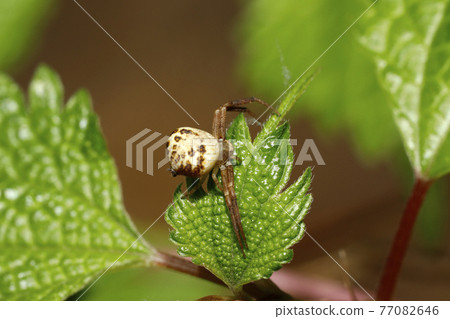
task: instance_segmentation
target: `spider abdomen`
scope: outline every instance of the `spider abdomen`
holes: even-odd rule
[[[167,143],[167,151],[170,162],[171,170],[174,175],[183,175],[197,178],[209,173],[220,159],[220,150],[219,141],[212,135],[205,131],[188,127],[181,127],[174,131],[170,136]]]

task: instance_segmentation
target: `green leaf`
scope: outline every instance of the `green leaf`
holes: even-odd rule
[[[377,86],[376,73],[373,69],[370,57],[359,44],[355,36],[355,28],[359,22],[341,37],[343,33],[369,6],[370,2],[350,0],[285,0],[281,1],[261,0],[247,0],[237,27],[240,52],[239,74],[238,78],[243,80],[252,94],[274,100],[299,76],[313,64],[321,67],[321,73],[302,100],[302,106],[293,111],[293,116],[300,113],[306,113],[317,132],[329,141],[336,137],[336,132],[348,134],[350,141],[360,158],[368,162],[374,162],[390,156],[397,151],[401,151],[401,142],[385,98],[381,91],[373,89]],[[383,122],[383,130],[378,129]]]
[[[58,76],[47,67],[41,66],[35,73],[29,89],[29,109],[25,108],[25,99],[16,84],[4,74],[0,76],[0,300],[61,300],[78,291],[109,267],[130,246],[135,243],[117,262],[113,267],[139,265],[149,262],[152,250],[141,241],[135,241],[138,236],[124,209],[115,165],[108,151],[100,129],[98,120],[92,109],[89,94],[82,89],[73,95],[63,109],[63,88]]]
[[[10,69],[14,65],[22,58],[37,41],[44,28],[48,22],[51,15],[57,5],[57,1],[53,0],[1,0],[0,5],[0,70]]]
[[[415,0],[383,0],[376,4],[373,11],[363,20],[361,42],[373,56],[382,87],[391,99],[393,114],[408,156],[416,174],[426,179],[434,179],[450,172],[450,16],[449,0],[431,0],[427,1]]]
[[[208,184],[208,195],[201,190],[189,199],[182,197],[181,184],[176,190],[174,196],[174,204],[167,209],[166,220],[174,229],[170,234],[171,240],[178,245],[178,254],[192,257],[192,261],[207,268],[234,290],[247,283],[263,278],[269,278],[273,272],[292,259],[293,253],[290,247],[300,240],[305,231],[303,220],[311,205],[312,197],[308,192],[311,181],[312,171],[308,168],[298,180],[282,192],[289,180],[293,162],[293,151],[289,142],[290,132],[288,123],[279,124],[282,119],[309,82],[312,76],[308,76],[303,80],[298,82],[286,95],[279,107],[279,115],[273,113],[253,143],[244,117],[241,113],[233,122],[227,133],[227,138],[233,143],[237,156],[242,160],[235,168],[235,186],[242,223],[249,248],[246,252],[246,258],[243,257],[232,229],[223,193],[218,190],[210,177]]]

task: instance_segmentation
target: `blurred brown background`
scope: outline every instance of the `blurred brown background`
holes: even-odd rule
[[[36,65],[45,61],[61,75],[66,91],[66,99],[80,87],[86,87],[90,92],[111,152],[116,162],[121,180],[126,208],[142,232],[170,205],[174,188],[183,181],[182,177],[174,178],[163,168],[151,176],[125,166],[125,141],[144,128],[167,134],[179,126],[197,126],[72,0],[60,3],[39,47],[24,68],[13,74],[22,86],[26,86]],[[138,0],[134,1],[80,1],[81,5],[200,123],[200,129],[211,130],[213,110],[228,100],[251,96],[236,76],[236,62],[239,52],[239,44],[233,35],[233,28],[240,13],[240,1],[151,1]],[[325,140],[315,135],[307,119],[293,118],[291,122],[293,139],[314,138],[327,166],[315,166],[312,190],[314,201],[310,215],[306,219],[307,231],[339,262],[339,250],[345,250],[348,257],[348,272],[369,291],[376,288],[382,266],[406,200],[399,180],[388,164],[368,167],[361,164],[354,155],[344,134]],[[422,248],[416,237],[410,248],[402,272],[396,295],[400,299],[427,299],[448,300],[450,296],[450,244],[447,236],[446,247],[433,251]],[[339,282],[345,277],[342,271],[310,238],[306,237],[295,248],[294,261],[281,270]],[[168,226],[162,217],[145,236],[159,248],[173,252],[175,248],[168,240]],[[297,177],[308,164],[295,168],[293,177]],[[258,115],[264,109],[255,104],[251,109]],[[293,150],[298,154],[300,145]],[[295,287],[286,286],[292,292]]]

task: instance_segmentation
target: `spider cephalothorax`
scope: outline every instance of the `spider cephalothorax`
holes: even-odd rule
[[[192,194],[199,189],[212,170],[212,177],[216,185],[224,194],[234,232],[244,257],[245,257],[244,246],[248,249],[245,235],[242,227],[236,195],[234,187],[234,172],[232,164],[230,160],[233,158],[233,148],[231,143],[225,139],[226,129],[226,112],[231,111],[250,113],[248,109],[241,105],[253,102],[258,102],[270,108],[272,107],[258,98],[251,97],[246,99],[231,101],[218,108],[215,112],[213,123],[213,134],[198,129],[187,127],[181,127],[174,131],[170,136],[167,143],[167,151],[170,161],[170,170],[173,176],[181,175],[193,177],[199,179],[196,185],[190,190],[189,194]],[[222,184],[218,181],[217,176],[219,168],[221,172]]]

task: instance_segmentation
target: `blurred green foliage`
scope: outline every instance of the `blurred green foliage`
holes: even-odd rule
[[[239,45],[241,49],[240,74],[255,95],[267,96],[274,100],[316,60],[369,6],[367,2],[351,0],[287,0],[281,1],[259,0],[248,0],[238,27]],[[351,28],[315,63],[323,69],[305,96],[298,110],[307,113],[320,133],[330,133],[339,130],[349,133],[356,151],[364,159],[374,161],[392,153],[399,144],[398,134],[395,128],[390,110],[376,80],[374,68],[369,56],[356,41],[355,28]]]
[[[210,282],[205,280],[173,271],[155,268],[147,269],[129,269],[109,272],[104,276],[90,289],[83,296],[80,300],[112,300],[131,301],[152,300],[156,301],[175,300],[195,300],[210,295],[220,295],[225,296],[231,294],[228,288]],[[73,299],[78,298],[75,295]]]
[[[45,26],[48,22],[49,18],[53,11],[53,6],[57,4],[55,0],[0,0],[0,72],[9,69],[19,61],[23,63],[23,58],[26,54],[30,54],[29,48],[36,44]]]
[[[415,0],[384,0],[378,4],[361,20],[359,27],[361,34],[360,41],[371,53],[375,62],[381,86],[389,97],[395,121],[399,129],[407,155],[416,174],[425,178],[436,179],[450,172],[450,19],[450,0],[431,0],[427,1]],[[438,248],[443,241],[448,217],[448,188],[445,181],[439,181],[430,189],[418,219],[418,233],[421,234],[422,244],[430,248]]]
[[[424,202],[417,220],[417,232],[419,236],[421,245],[430,250],[440,250],[446,242],[445,241],[445,236],[449,229],[449,224],[448,222],[450,218],[449,211],[449,201],[448,199],[450,192],[448,181],[444,179],[440,179],[433,184],[430,189]]]
[[[361,43],[370,52],[374,59],[381,86],[389,97],[395,122],[401,134],[405,150],[416,174],[426,179],[436,179],[450,172],[450,11],[449,0],[384,0],[375,5],[361,21]]]
[[[323,69],[303,99],[303,105],[297,108],[298,112],[304,112],[323,136],[329,138],[330,133],[340,130],[349,134],[355,149],[362,159],[374,161],[384,158],[392,159],[400,175],[409,181],[406,157],[401,149],[400,136],[396,128],[388,95],[384,93],[379,83],[373,55],[361,46],[359,39],[364,28],[365,19],[374,17],[374,13],[383,0],[376,4],[341,37],[342,33],[375,1],[365,0],[358,1],[352,0],[288,0],[275,2],[267,0],[247,0],[237,30],[241,54],[239,74],[255,95],[268,96],[274,100],[311,65],[319,66]],[[446,214],[448,210],[444,182],[430,189],[430,199],[426,200],[420,216],[419,231],[425,244],[434,247],[442,243]],[[409,22],[411,30],[415,30],[415,21],[421,21],[426,13],[419,10]],[[391,13],[384,8],[378,19],[388,19]],[[443,23],[439,37],[441,42],[448,34]],[[417,4],[437,3],[434,1],[413,1]],[[440,56],[442,66],[445,57]],[[447,23],[450,15],[445,13]],[[449,72],[442,72],[448,78]],[[446,171],[439,166],[439,172]],[[409,187],[410,183],[405,183],[405,188]],[[396,0],[393,3],[404,3]],[[433,92],[431,85],[427,87]],[[438,68],[440,63],[434,63]]]

